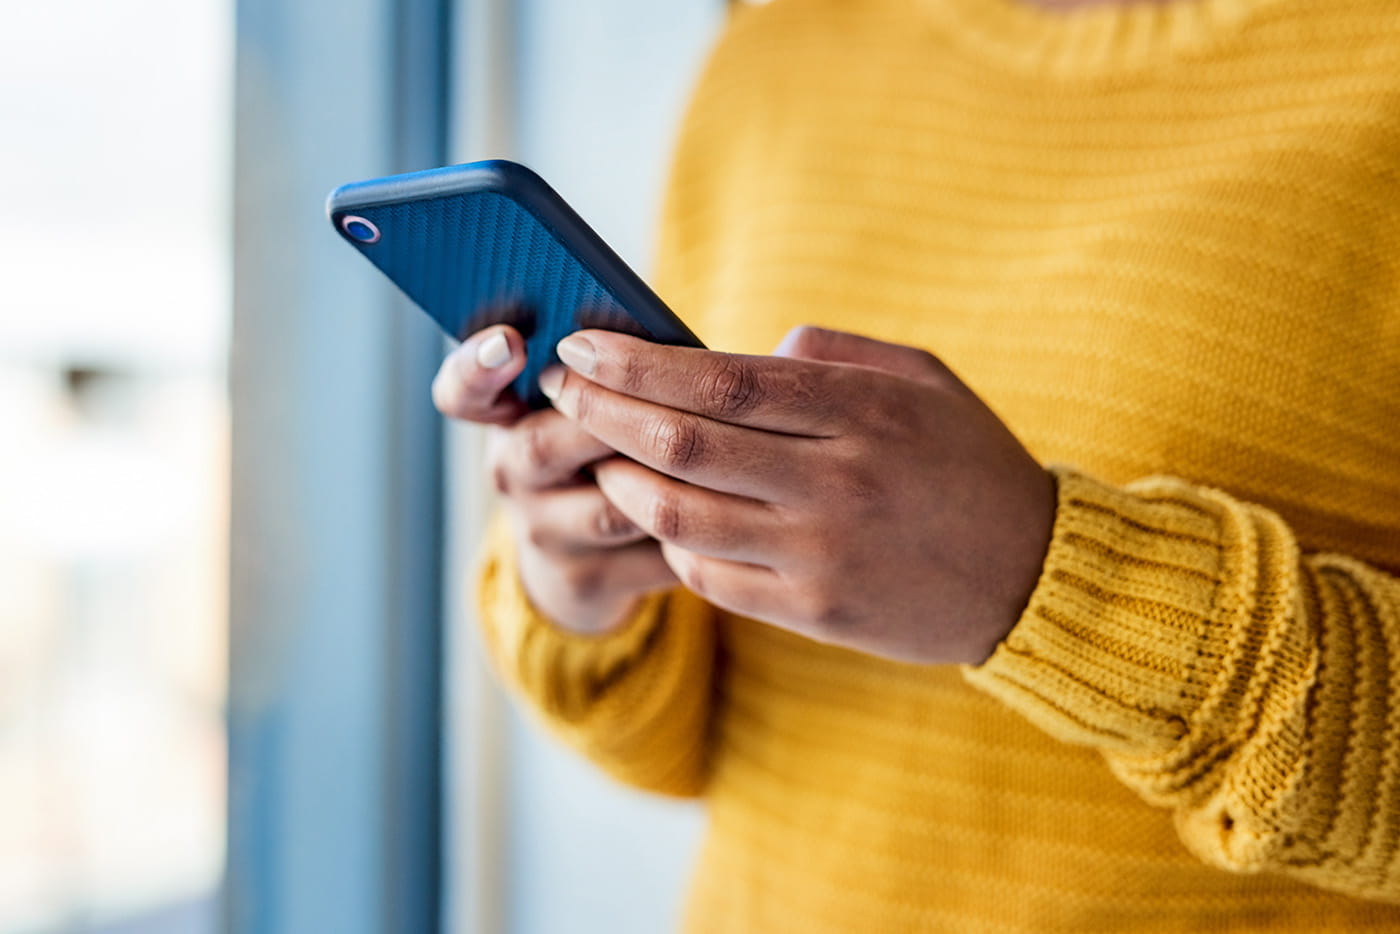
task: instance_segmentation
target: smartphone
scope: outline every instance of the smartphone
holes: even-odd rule
[[[527,344],[527,365],[512,387],[532,409],[549,404],[538,389],[538,374],[558,360],[553,347],[566,335],[582,328],[605,328],[661,343],[703,347],[698,338],[542,178],[523,165],[503,160],[489,160],[352,183],[337,188],[327,199],[327,215],[339,234],[389,278],[457,341],[489,325],[506,322],[521,331]]]

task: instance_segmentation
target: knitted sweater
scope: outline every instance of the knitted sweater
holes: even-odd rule
[[[653,598],[621,630],[597,639],[564,634],[529,607],[503,530],[490,541],[479,595],[488,644],[503,675],[556,733],[622,781],[666,794],[703,796],[710,820],[684,917],[696,932],[1400,931],[1400,79],[1400,5],[1393,0],[1184,0],[1049,13],[1006,0],[779,0],[736,12],[697,89],[680,141],[665,213],[657,281],[660,292],[714,349],[768,353],[788,328],[805,321],[930,349],[979,393],[1058,480],[1057,519],[1043,571],[1024,614],[991,659],[976,669],[900,664],[824,645],[714,609],[683,589]]]

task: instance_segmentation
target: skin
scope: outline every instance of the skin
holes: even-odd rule
[[[523,584],[538,609],[565,629],[597,634],[620,624],[641,595],[680,583],[718,607],[819,640],[888,659],[920,663],[981,663],[1013,627],[1038,579],[1054,522],[1054,482],[983,402],[943,364],[925,351],[817,328],[798,328],[768,357],[661,346],[607,331],[581,331],[559,346],[568,368],[554,368],[540,381],[556,407],[527,415],[503,391],[524,364],[523,340],[504,326],[474,337],[446,360],[434,386],[435,403],[448,416],[494,424],[489,463],[513,520]],[[503,333],[512,351],[508,362],[491,369],[477,363],[477,348],[495,333]]]
[[[492,426],[488,464],[513,522],[522,583],[536,608],[565,629],[595,635],[621,625],[642,595],[682,583],[716,605],[818,639],[904,662],[984,662],[1017,619],[1038,579],[1053,525],[1054,483],[991,411],[941,363],[924,351],[811,328],[799,328],[767,359],[663,348],[604,332],[583,333],[598,362],[561,379],[555,409],[530,413],[506,389],[525,364],[524,341],[507,325],[477,333],[444,361],[432,391],[442,414]],[[1021,0],[1027,5],[1053,11],[1172,0]],[[494,336],[506,340],[510,356],[494,367],[481,366],[477,351]],[[740,389],[741,406],[719,391]]]

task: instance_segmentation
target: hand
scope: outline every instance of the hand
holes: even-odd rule
[[[774,357],[752,357],[662,346],[604,331],[583,331],[561,342],[558,350],[570,369],[552,369],[540,381],[559,411],[607,447],[627,456],[597,464],[595,474],[602,493],[637,526],[660,541],[662,554],[681,582],[716,606],[827,642],[892,659],[925,663],[981,663],[1018,619],[1038,579],[1053,525],[1055,484],[997,417],[944,365],[925,351],[807,327],[790,334]]]
[[[615,455],[611,449],[551,409],[532,413],[507,389],[525,365],[525,343],[515,329],[499,325],[476,334],[446,358],[433,385],[433,401],[444,415],[494,426],[488,445],[488,468],[510,511],[522,582],[535,608],[564,628],[593,634],[624,621],[639,596],[677,583],[656,543],[608,502],[584,469]]]

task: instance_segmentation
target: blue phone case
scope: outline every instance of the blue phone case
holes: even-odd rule
[[[539,372],[558,360],[554,348],[559,340],[580,328],[607,328],[663,343],[702,347],[701,342],[539,175],[518,164],[502,160],[490,160],[348,184],[334,190],[327,200],[327,213],[336,230],[458,341],[491,324],[510,323],[526,338],[528,363],[512,387],[534,409],[548,404],[538,389]]]

